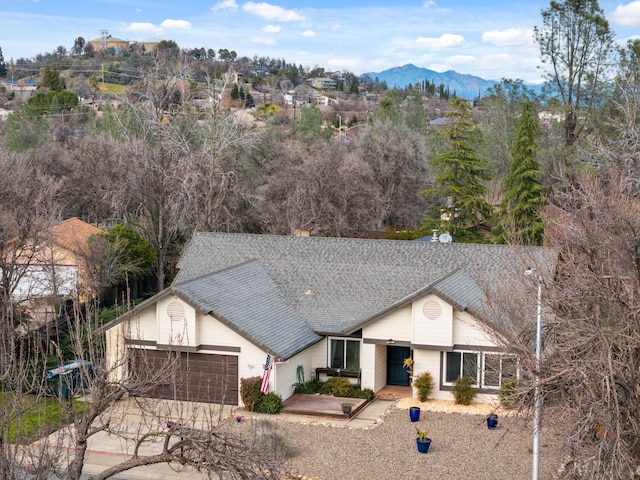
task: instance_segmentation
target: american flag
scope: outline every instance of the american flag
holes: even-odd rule
[[[274,358],[271,354],[267,354],[266,362],[264,366],[264,370],[262,380],[260,391],[265,394],[267,394],[269,390],[269,378],[271,369],[272,369]]]

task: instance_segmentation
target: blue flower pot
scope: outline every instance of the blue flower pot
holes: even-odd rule
[[[416,438],[418,452],[421,453],[427,453],[429,449],[432,439],[428,438],[424,441],[422,441],[418,438]]]
[[[497,427],[498,423],[498,417],[496,414],[492,414],[487,417],[487,425],[489,429],[494,429]]]
[[[419,421],[420,413],[420,407],[410,407],[409,411],[410,415],[411,422],[415,422]]]

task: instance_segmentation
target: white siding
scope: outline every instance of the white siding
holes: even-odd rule
[[[412,308],[413,328],[413,343],[420,345],[432,345],[449,347],[453,345],[453,307],[436,296],[431,294],[413,302]]]
[[[450,391],[444,391],[440,390],[441,368],[441,351],[414,350],[414,378],[425,372],[428,372],[432,375],[434,383],[434,389],[430,398],[439,399],[444,399],[449,400],[454,398]],[[414,387],[414,396],[418,395]]]
[[[297,381],[297,369],[300,364],[304,369],[304,380],[305,382],[314,377],[315,373],[312,367],[312,361],[313,353],[310,348],[291,358],[285,362],[277,363],[277,375],[275,387],[275,391],[285,400],[292,395],[294,386]]]
[[[387,350],[386,345],[375,345],[376,359],[375,383],[372,389],[376,392],[385,386],[387,381]]]
[[[361,346],[360,356],[361,376],[361,388],[369,388],[375,391],[377,363],[378,357],[374,344],[367,344],[363,343]]]
[[[196,313],[195,309],[175,296],[172,295],[166,298],[159,299],[156,304],[157,322],[157,341],[159,344],[188,346],[194,347],[199,344],[196,325]]]
[[[372,339],[387,340],[392,339],[395,341],[412,341],[411,305],[407,306],[392,312],[383,318],[363,328],[362,337],[368,339]]]
[[[127,338],[139,340],[153,341],[157,341],[157,319],[155,305],[151,305],[138,313],[136,316],[127,321],[123,322],[124,326],[123,328]]]
[[[454,344],[459,345],[488,346],[495,346],[495,343],[487,332],[472,316],[465,312],[456,312],[453,325],[453,340]]]
[[[308,349],[311,353],[311,360],[312,370],[308,379],[315,378],[315,368],[319,367],[322,368],[326,367],[328,364],[328,351],[327,349],[328,341],[326,337],[324,338],[312,346]],[[305,370],[305,376],[307,373]]]

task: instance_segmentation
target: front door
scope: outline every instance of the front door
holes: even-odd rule
[[[387,346],[387,384],[389,385],[410,386],[408,371],[404,368],[403,363],[406,358],[410,357],[410,347]]]

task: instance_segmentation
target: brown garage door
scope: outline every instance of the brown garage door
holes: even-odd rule
[[[232,356],[211,354],[161,351],[129,348],[129,370],[131,378],[136,386],[135,390],[138,395],[150,397],[186,401],[203,402],[230,405],[238,405],[238,356]]]

